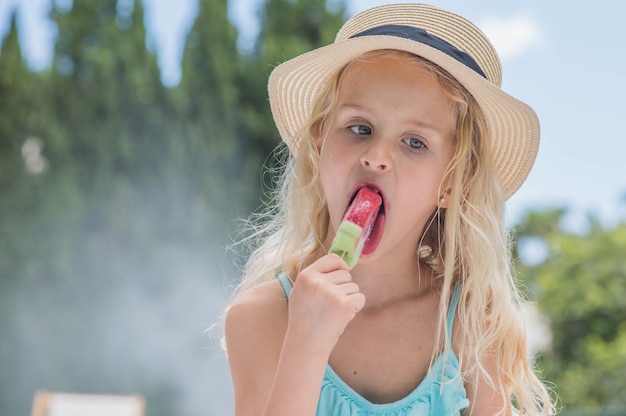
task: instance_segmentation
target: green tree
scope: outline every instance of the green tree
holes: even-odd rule
[[[612,228],[607,228],[593,217],[589,217],[589,230],[581,234],[569,232],[561,226],[566,210],[530,212],[520,226],[519,247],[521,253],[533,246],[540,247],[544,255],[531,264],[527,264],[524,273],[530,280],[530,286],[537,295],[539,309],[549,318],[553,338],[551,348],[542,355],[547,379],[557,384],[560,398],[565,406],[564,414],[577,414],[574,409],[598,415],[601,409],[616,406],[623,411],[626,407],[623,393],[626,389],[626,276],[626,223],[619,224]]]
[[[244,69],[240,83],[241,87],[241,100],[242,134],[254,147],[254,153],[249,156],[255,165],[260,166],[279,142],[279,135],[273,122],[267,98],[267,83],[269,75],[273,68],[285,61],[298,55],[326,44],[332,43],[345,18],[345,2],[324,0],[267,0],[260,14],[261,30],[253,52],[244,58]]]
[[[27,85],[31,79],[24,61],[18,39],[16,20],[17,14],[13,12],[10,19],[10,28],[8,34],[0,45],[0,112],[2,116],[0,120],[0,156],[2,160],[0,167],[0,186],[3,190],[14,180],[13,176],[23,170],[20,150],[28,122],[24,110],[28,107],[24,105],[29,101]]]
[[[15,333],[16,327],[13,320],[16,290],[20,285],[19,274],[27,261],[28,245],[24,238],[25,232],[28,228],[32,212],[36,210],[36,201],[32,197],[32,189],[39,186],[40,175],[45,169],[45,161],[41,154],[41,140],[35,136],[39,125],[39,105],[34,94],[40,84],[36,78],[28,69],[21,53],[16,22],[18,16],[13,12],[10,19],[10,28],[7,36],[2,40],[0,50],[0,328],[3,340],[0,344],[0,362],[6,374],[17,374],[21,368],[14,358],[14,348],[10,341]],[[0,377],[0,403],[14,403],[13,379],[6,377]],[[9,406],[4,413],[11,414],[20,413],[14,406]]]
[[[45,94],[45,87],[39,77],[29,71],[21,53],[16,22],[17,15],[12,12],[8,36],[1,42],[0,57],[0,193],[0,223],[12,229],[18,229],[7,219],[15,212],[19,212],[27,207],[28,203],[26,200],[29,187],[38,181],[36,177],[46,171],[46,162],[41,153],[43,144],[39,137],[43,124],[40,94]],[[2,228],[1,234],[12,233],[6,228]],[[11,251],[11,247],[6,247],[7,251]],[[1,268],[7,264],[2,262]]]
[[[0,114],[3,114],[0,118],[0,192],[3,196],[0,200],[0,221],[2,234],[10,233],[10,225],[6,220],[16,202],[15,198],[19,198],[20,189],[25,178],[24,159],[21,153],[22,146],[30,134],[29,127],[29,105],[33,101],[29,86],[32,81],[32,76],[27,70],[19,45],[16,21],[16,14],[12,12],[9,33],[2,43],[0,51]],[[6,267],[7,263],[2,262],[1,267]]]
[[[87,171],[80,173],[82,189],[92,189],[101,185],[108,186],[119,178],[137,180],[153,177],[157,173],[162,154],[168,151],[161,119],[167,103],[165,89],[161,83],[155,56],[145,48],[146,31],[143,22],[143,10],[141,1],[134,0],[134,11],[118,17],[116,0],[92,1],[76,1],[69,12],[53,11],[53,17],[60,29],[55,49],[53,73],[53,115],[63,121],[63,141],[70,144],[70,148],[63,148],[63,157],[70,156]]]
[[[178,142],[168,130],[169,94],[161,82],[154,54],[146,49],[142,2],[135,0],[133,9],[119,11],[116,0],[99,1],[77,0],[68,12],[54,8],[51,14],[59,32],[52,69],[32,74],[21,62],[15,27],[3,50],[0,72],[3,77],[0,106],[11,108],[0,142],[8,147],[0,156],[7,159],[3,189],[0,244],[2,298],[0,323],[4,336],[13,342],[0,347],[6,377],[1,378],[8,400],[0,400],[3,414],[24,414],[36,388],[76,391],[144,392],[149,399],[172,397],[170,382],[143,380],[132,347],[121,352],[106,338],[97,335],[109,327],[123,287],[135,286],[161,293],[172,284],[173,255],[164,255],[169,243],[179,237],[176,221],[184,221],[178,211],[157,203],[165,198],[160,192],[170,177],[179,174],[168,155]],[[22,151],[25,143],[28,151],[47,163],[45,171],[33,171]],[[126,326],[119,326],[133,345],[140,345],[140,338]],[[133,315],[125,316],[132,323]]]
[[[205,235],[212,235],[222,248],[229,231],[229,220],[248,212],[254,187],[250,180],[250,167],[242,156],[246,151],[243,140],[237,135],[237,116],[239,97],[237,82],[240,69],[240,60],[236,45],[238,32],[228,19],[227,0],[201,0],[198,6],[198,14],[186,39],[182,62],[182,77],[180,85],[173,91],[175,99],[179,139],[183,144],[179,149],[187,195],[194,208],[198,231]]]

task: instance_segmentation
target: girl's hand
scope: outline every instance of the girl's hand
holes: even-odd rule
[[[299,338],[299,344],[311,353],[321,353],[329,355],[348,324],[365,305],[365,296],[359,292],[359,287],[352,279],[348,266],[342,258],[334,254],[329,254],[319,259],[308,267],[300,272],[296,279],[289,301],[289,315],[287,336]]]

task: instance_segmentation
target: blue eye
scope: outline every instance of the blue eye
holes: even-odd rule
[[[410,146],[413,150],[414,149],[418,150],[426,147],[424,143],[419,139],[411,137],[403,138],[403,142]]]
[[[365,125],[353,125],[355,126],[350,126],[349,129],[354,133],[358,135],[370,135],[372,131],[371,128]]]

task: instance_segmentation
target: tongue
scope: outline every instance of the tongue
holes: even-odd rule
[[[361,188],[348,208],[331,246],[330,253],[334,253],[342,256],[350,268],[355,266],[361,253],[362,249],[372,230],[382,203],[382,199],[379,194],[368,188]]]

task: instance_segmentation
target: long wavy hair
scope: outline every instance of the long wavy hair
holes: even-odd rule
[[[446,316],[454,286],[459,282],[462,288],[456,321],[463,329],[464,343],[458,352],[464,379],[471,383],[487,382],[500,387],[500,394],[513,404],[519,414],[554,414],[554,409],[547,389],[534,373],[530,360],[522,316],[524,301],[513,275],[510,256],[510,236],[504,222],[504,195],[494,172],[489,149],[490,137],[481,109],[468,91],[448,73],[431,62],[406,52],[385,50],[367,53],[357,60],[374,60],[381,56],[410,56],[414,62],[434,74],[444,92],[454,103],[456,126],[454,155],[443,177],[447,188],[439,190],[448,198],[448,208],[434,211],[416,251],[418,261],[431,268],[439,281],[441,289],[438,316],[438,333],[432,361],[447,343]],[[276,150],[282,161],[278,178],[266,210],[250,219],[248,236],[243,242],[253,247],[243,272],[244,278],[235,293],[276,278],[277,273],[282,272],[295,277],[321,247],[328,230],[329,216],[319,177],[319,155],[313,139],[323,133],[324,122],[333,111],[345,73],[351,70],[354,60],[331,77],[318,96],[308,125],[303,128],[290,152],[283,144]],[[489,378],[479,358],[494,353],[497,367],[496,379]]]

